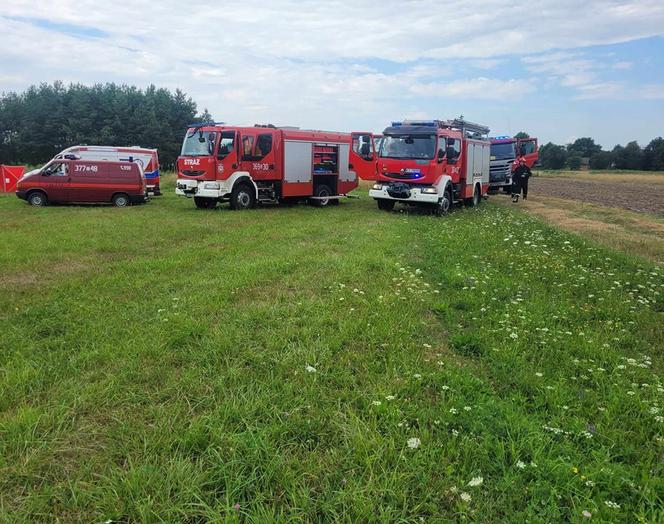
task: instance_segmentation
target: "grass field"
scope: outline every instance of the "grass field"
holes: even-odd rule
[[[664,219],[657,216],[608,206],[596,205],[578,201],[535,195],[527,201],[521,201],[518,205],[538,216],[565,229],[582,235],[623,252],[631,253],[664,265]],[[492,200],[514,207],[508,196],[499,195]]]
[[[12,196],[0,197],[0,320],[0,522],[458,522],[556,522],[563,521],[664,522],[664,395],[663,370],[664,267],[605,247],[551,226],[516,208],[489,203],[439,219],[418,213],[380,213],[366,196],[326,210],[303,206],[258,209],[242,213],[199,210],[167,189],[165,196],[134,208],[88,207],[30,208]]]

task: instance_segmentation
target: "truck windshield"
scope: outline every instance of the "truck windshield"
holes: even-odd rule
[[[509,159],[514,159],[516,155],[515,154],[515,143],[513,142],[511,143],[500,143],[492,144],[490,152],[492,159],[500,160]]]
[[[435,135],[413,135],[395,136],[387,135],[382,138],[380,145],[379,157],[386,158],[413,159],[430,159],[434,158],[435,152],[435,144],[436,142]]]
[[[205,131],[201,133],[197,130],[193,130],[188,132],[184,139],[181,152],[181,156],[208,156],[213,154],[214,152],[216,136],[216,132]]]

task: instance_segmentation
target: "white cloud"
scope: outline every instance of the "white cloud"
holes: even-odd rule
[[[181,88],[221,120],[243,123],[266,121],[317,126],[375,125],[394,115],[413,114],[444,117],[461,112],[469,114],[474,100],[511,100],[553,83],[568,87],[579,98],[614,96],[621,89],[602,87],[602,67],[573,49],[584,46],[623,42],[664,33],[664,4],[661,0],[591,1],[582,4],[574,0],[489,0],[480,3],[463,0],[384,0],[379,3],[372,0],[284,0],[205,3],[142,0],[103,2],[88,0],[4,0],[0,24],[0,90],[21,90],[30,84],[57,79],[87,83],[110,81]],[[6,17],[34,18],[99,29],[111,35],[107,38],[83,39]],[[505,70],[509,55],[523,57],[527,79]],[[641,97],[659,100],[661,86],[643,88]],[[628,67],[626,63],[610,57],[614,72]]]

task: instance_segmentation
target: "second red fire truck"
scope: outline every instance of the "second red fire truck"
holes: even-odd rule
[[[522,158],[531,169],[538,160],[538,153],[537,138],[516,138],[508,136],[491,137],[490,178],[490,189],[497,189],[502,188],[508,192],[511,190],[512,178],[512,173],[516,166],[515,160]]]
[[[490,142],[487,137],[489,132],[488,127],[459,118],[452,120],[411,121],[395,122],[384,130],[378,151],[373,150],[374,140],[370,133],[353,136],[353,150],[358,154],[360,167],[358,171],[361,178],[375,181],[369,192],[370,197],[375,199],[379,209],[389,211],[399,202],[410,205],[430,206],[437,214],[446,214],[454,203],[462,201],[473,206],[478,205],[487,192],[489,185]]]
[[[177,161],[177,178],[176,194],[192,198],[198,208],[211,209],[221,202],[229,202],[232,210],[252,209],[258,202],[271,203],[292,200],[308,200],[319,206],[338,203],[340,197],[358,187],[358,178],[353,166],[354,155],[351,151],[351,134],[261,125],[250,127],[231,126],[219,123],[190,125],[184,138],[181,154]]]

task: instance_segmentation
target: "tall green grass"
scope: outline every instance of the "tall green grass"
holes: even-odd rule
[[[366,196],[332,208],[268,207],[242,213],[195,210],[192,201],[176,198],[169,187],[165,196],[127,210],[108,207],[29,207],[12,197],[0,198],[0,286],[0,521],[15,522],[406,522],[477,521],[542,522],[594,520],[655,522],[664,520],[662,338],[664,277],[662,268],[552,228],[517,210],[484,203],[479,209],[460,209],[442,219],[419,213],[380,213]]]

